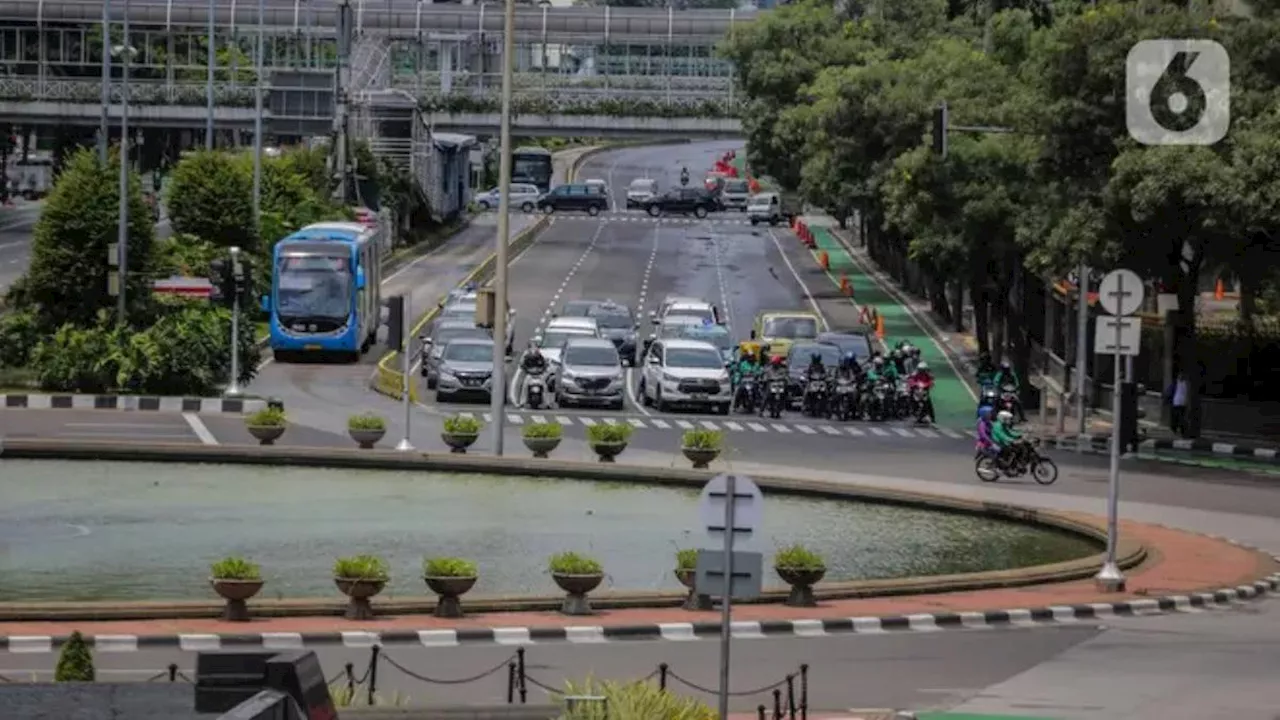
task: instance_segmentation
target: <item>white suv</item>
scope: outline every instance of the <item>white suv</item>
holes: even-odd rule
[[[542,194],[536,186],[531,184],[512,183],[509,203],[512,209],[518,208],[526,213],[534,211],[537,202]],[[500,204],[500,195],[499,188],[495,187],[474,197],[474,201],[483,211],[496,210]]]
[[[729,375],[720,352],[714,345],[703,341],[680,339],[658,339],[651,344],[643,365],[640,391],[644,405],[652,405],[661,412],[673,406],[703,407],[713,409],[717,414],[728,415],[732,401],[732,389]]]
[[[639,178],[632,181],[628,188],[627,192],[626,205],[627,209],[633,209],[642,207],[647,202],[653,199],[657,196],[657,183],[654,179]]]

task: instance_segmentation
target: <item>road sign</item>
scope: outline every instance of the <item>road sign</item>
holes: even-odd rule
[[[1099,300],[1105,310],[1113,316],[1127,316],[1131,315],[1139,310],[1144,298],[1144,288],[1141,278],[1131,270],[1119,269],[1109,273],[1102,279],[1099,289]]]
[[[1131,356],[1140,355],[1141,319],[1134,317],[1100,316],[1097,319],[1094,350],[1096,354]]]
[[[730,597],[735,600],[746,600],[758,598],[762,591],[763,565],[763,554],[758,552],[734,551],[732,565],[733,579],[726,583],[725,558],[722,550],[699,549],[697,555],[697,560],[695,572],[695,586],[699,594],[715,598],[723,598],[726,593],[726,584],[729,586]]]
[[[734,485],[733,528],[736,540],[750,537],[751,533],[761,525],[763,516],[763,495],[758,486],[748,476],[736,475]],[[704,526],[713,538],[719,538],[725,531],[726,505],[730,475],[722,474],[713,478],[704,486],[699,503],[699,516]]]

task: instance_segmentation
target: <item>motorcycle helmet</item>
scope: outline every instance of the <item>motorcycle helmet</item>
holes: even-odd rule
[[[877,367],[883,366],[884,362],[884,358],[880,356],[873,357],[873,364]]]
[[[1013,419],[1013,414],[1009,411],[1005,410],[1001,410],[997,415],[997,420],[1003,423],[1011,423]]]
[[[979,418],[988,422],[991,418],[992,409],[990,405],[985,405],[980,407],[978,411]]]
[[[1001,361],[1000,366],[1001,371],[1009,371],[1011,368],[1011,363],[1007,359]]]
[[[920,348],[913,345],[910,349],[910,356],[918,360],[920,358],[921,352]]]
[[[928,371],[929,369],[927,362],[921,361],[917,364],[916,369],[918,371]]]
[[[851,352],[846,354],[843,358],[844,364],[846,368],[852,368],[856,366],[857,362],[856,355]]]
[[[781,367],[783,364],[783,358],[780,356],[775,356],[770,359],[770,364],[775,367]]]

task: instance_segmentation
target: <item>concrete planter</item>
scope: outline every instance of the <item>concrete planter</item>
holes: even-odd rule
[[[370,600],[384,589],[386,581],[354,578],[334,578],[335,584],[340,591],[350,599],[345,614],[345,618],[353,620],[368,620],[374,617]]]
[[[591,447],[598,456],[600,462],[607,463],[611,463],[615,462],[615,458],[625,450],[628,444],[627,442],[592,442]]]
[[[565,615],[591,615],[593,612],[588,601],[587,594],[598,587],[602,582],[604,577],[603,573],[585,575],[552,573],[553,580],[567,594],[560,610]]]
[[[547,458],[551,452],[557,448],[561,442],[561,438],[555,437],[522,437],[523,442],[528,449],[532,452],[535,458]]]
[[[720,450],[711,448],[682,447],[682,452],[685,457],[692,462],[693,469],[709,469],[709,463],[714,461],[720,454]]]
[[[223,612],[223,619],[227,621],[240,622],[246,622],[250,619],[246,602],[258,594],[264,585],[264,580],[250,580],[210,578],[210,585],[217,594],[227,602]]]
[[[460,603],[460,597],[470,591],[479,579],[475,576],[469,577],[447,576],[425,576],[424,580],[430,590],[438,595],[438,602],[434,612],[434,616],[444,618],[459,618],[464,616]]]
[[[451,452],[461,454],[465,453],[467,449],[477,441],[478,437],[478,433],[465,434],[442,432],[441,437],[445,444],[449,447]]]
[[[251,436],[258,440],[260,445],[267,446],[274,445],[274,442],[284,434],[285,430],[285,426],[276,426],[248,426],[247,428]]]
[[[364,429],[348,428],[348,435],[356,442],[361,449],[372,449],[385,435],[385,429]]]
[[[689,592],[682,606],[684,610],[699,611],[709,611],[713,609],[713,605],[710,596],[696,593],[695,588],[696,571],[692,569],[678,569],[673,572],[678,580]]]
[[[813,592],[813,585],[821,581],[825,575],[825,569],[789,568],[775,567],[775,571],[784,582],[788,583],[791,587],[790,594],[783,604],[793,607],[817,607],[817,602]]]

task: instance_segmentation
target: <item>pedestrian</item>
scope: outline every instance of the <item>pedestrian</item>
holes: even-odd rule
[[[1168,389],[1166,394],[1171,405],[1170,428],[1174,433],[1180,436],[1185,436],[1186,430],[1187,380],[1184,372],[1179,371],[1175,380]]]

